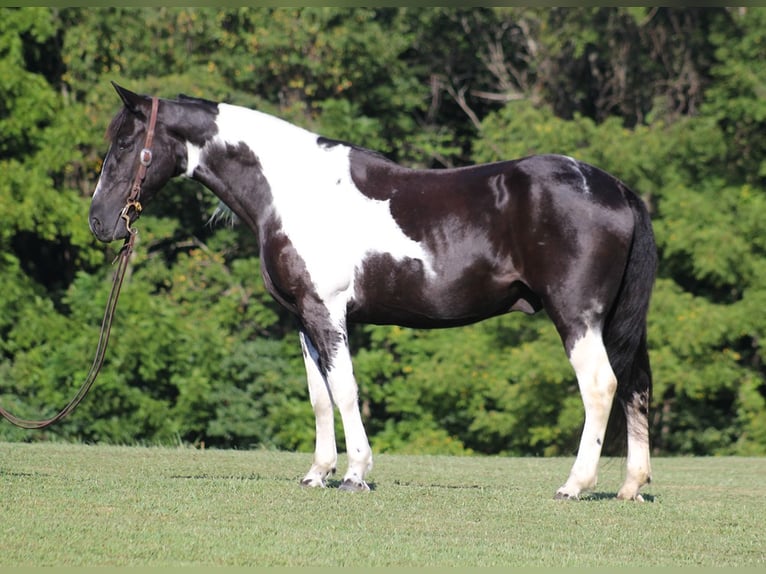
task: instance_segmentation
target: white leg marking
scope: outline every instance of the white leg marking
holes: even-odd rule
[[[370,490],[365,481],[365,475],[372,469],[372,453],[362,420],[358,402],[358,388],[354,377],[350,354],[348,348],[344,346],[338,350],[328,374],[328,379],[333,396],[341,415],[344,430],[348,460],[348,468],[344,476],[342,488],[348,490],[359,491]]]
[[[597,481],[597,469],[608,420],[617,383],[616,378],[610,365],[600,332],[590,329],[575,343],[570,355],[570,361],[575,370],[585,409],[585,423],[576,459],[566,483],[556,493],[556,498],[577,498],[582,491],[594,488]]]
[[[333,407],[332,398],[326,382],[319,369],[318,362],[318,353],[309,339],[301,331],[300,339],[307,375],[309,391],[312,406],[314,410],[316,423],[316,444],[313,465],[302,481],[301,485],[323,487],[325,478],[335,471],[337,462],[337,453],[335,440]]]
[[[619,499],[643,501],[643,497],[639,493],[639,489],[651,481],[651,471],[649,447],[648,419],[640,410],[641,405],[639,396],[634,396],[632,401],[624,407],[627,421],[628,450],[627,459],[627,475],[624,483],[617,494]]]

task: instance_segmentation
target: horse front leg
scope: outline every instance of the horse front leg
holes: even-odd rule
[[[314,411],[316,424],[316,443],[313,463],[310,469],[301,482],[302,486],[324,487],[326,477],[336,472],[337,456],[334,428],[333,403],[331,392],[326,380],[320,369],[319,358],[319,353],[306,332],[300,331],[300,339],[307,376],[310,399]]]
[[[360,413],[358,395],[358,387],[353,372],[350,353],[345,334],[343,338],[344,344],[337,348],[327,375],[331,391],[341,415],[344,430],[348,460],[348,467],[343,479],[340,489],[357,492],[371,490],[365,481],[365,477],[372,467],[372,453]]]

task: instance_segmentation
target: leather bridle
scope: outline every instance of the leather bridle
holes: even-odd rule
[[[139,163],[134,181],[125,205],[120,214],[120,218],[125,219],[128,235],[115,261],[119,262],[114,275],[112,286],[102,321],[101,329],[95,357],[84,382],[76,394],[62,410],[52,417],[40,420],[25,419],[15,416],[0,405],[0,414],[14,425],[27,429],[42,429],[54,424],[72,412],[86,396],[93,384],[102,366],[110,334],[112,322],[124,277],[138,231],[130,225],[130,210],[133,209],[138,216],[142,210],[140,197],[147,170],[152,161],[152,146],[158,110],[158,99],[153,97],[149,124],[144,146],[139,155]]]
[[[158,98],[153,97],[149,124],[143,149],[139,152],[139,163],[132,187],[120,216],[125,221],[128,232],[133,234],[130,221],[130,209],[133,208],[138,216],[142,210],[142,206],[139,200],[143,183],[146,176],[147,169],[151,164],[153,158],[151,149],[154,137],[158,108]]]

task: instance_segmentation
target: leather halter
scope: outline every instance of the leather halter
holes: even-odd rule
[[[130,209],[133,208],[136,214],[140,214],[142,210],[142,206],[139,200],[143,183],[146,176],[147,169],[151,164],[153,158],[151,149],[154,137],[156,123],[158,111],[158,97],[152,97],[152,105],[149,123],[144,146],[139,155],[139,163],[132,187],[120,216],[125,221],[127,230],[132,234],[135,232],[130,223]]]

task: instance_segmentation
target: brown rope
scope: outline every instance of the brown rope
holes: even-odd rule
[[[85,397],[94,383],[103,363],[110,334],[112,322],[124,277],[132,251],[136,235],[134,230],[126,240],[118,256],[118,264],[102,321],[101,330],[95,357],[84,382],[77,393],[64,408],[51,418],[40,420],[34,420],[19,418],[0,406],[0,414],[14,425],[27,429],[43,429],[61,420],[73,411]]]

